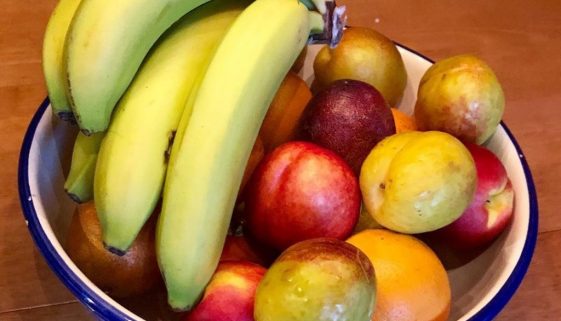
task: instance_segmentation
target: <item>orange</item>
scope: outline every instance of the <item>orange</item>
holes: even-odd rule
[[[66,250],[68,255],[76,265],[93,283],[113,297],[122,298],[143,294],[151,290],[161,282],[160,272],[158,268],[155,250],[155,230],[158,213],[154,213],[144,226],[127,252],[121,256],[111,253],[103,245],[101,227],[93,200],[77,206],[72,218],[66,240]]]
[[[293,72],[289,72],[286,76],[275,96],[264,119],[260,132],[265,147],[265,151],[269,152],[281,144],[294,139],[300,118],[312,95],[308,86],[298,75]]]
[[[396,132],[399,133],[410,131],[416,131],[417,129],[416,123],[414,117],[408,115],[401,111],[396,108],[391,107],[391,110],[393,115],[396,128]]]
[[[447,320],[450,312],[451,294],[449,282],[446,271],[435,253],[421,241],[412,236],[381,229],[368,229],[352,236],[347,241],[362,250],[370,259],[375,269],[377,288],[376,306],[372,320],[381,321],[432,321]]]

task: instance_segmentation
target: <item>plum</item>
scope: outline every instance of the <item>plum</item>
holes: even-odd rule
[[[364,27],[347,27],[340,42],[335,49],[325,45],[317,55],[313,65],[315,77],[313,87],[319,89],[324,88],[334,81],[341,79],[352,79],[367,82],[379,90],[390,105],[396,106],[402,98],[407,81],[407,74],[403,60],[395,44],[385,36],[373,29]]]
[[[343,158],[352,168],[355,174],[359,174],[361,165],[373,147],[380,141],[386,137],[396,133],[394,120],[390,107],[378,90],[372,86],[362,81],[344,79],[335,81],[325,89],[316,94],[306,107],[300,126],[300,138],[317,144],[333,151]]]
[[[474,55],[459,55],[440,60],[427,70],[421,80],[418,91],[418,96],[415,108],[415,116],[419,130],[435,130],[447,132],[466,142],[481,144],[485,143],[496,130],[503,115],[505,104],[505,97],[500,83],[493,71],[484,61]]]

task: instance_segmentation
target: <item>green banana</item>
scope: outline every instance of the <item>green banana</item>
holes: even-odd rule
[[[191,113],[190,108],[186,107],[187,99],[202,77],[217,47],[231,24],[247,4],[246,0],[215,0],[198,8],[184,17],[165,34],[154,47],[116,108],[101,148],[97,164],[94,185],[96,209],[102,227],[104,244],[115,253],[124,253],[132,243],[159,201],[167,167],[167,155],[169,146],[183,113],[187,122]]]
[[[42,55],[42,65],[47,89],[53,113],[62,119],[66,120],[70,120],[74,118],[72,112],[67,96],[67,87],[66,72],[64,68],[63,57],[64,46],[67,33],[72,19],[81,1],[82,0],[60,0],[52,13],[47,25],[44,37]]]
[[[167,288],[169,305],[176,310],[189,310],[198,299],[216,268],[226,236],[229,223],[244,169],[264,116],[282,80],[305,45],[311,29],[323,29],[313,23],[324,22],[297,0],[255,0],[236,20],[221,43],[206,73],[195,98],[190,122],[182,122],[184,133],[174,140],[164,188],[162,212],[159,217],[156,240],[157,257]]]
[[[184,15],[209,0],[111,0],[83,0],[71,24],[65,50],[65,57],[71,106],[78,124],[83,132],[88,134],[107,130],[113,109],[133,79],[135,74],[149,50],[159,37],[175,22]]]
[[[74,144],[70,170],[64,185],[65,190],[70,197],[77,203],[83,203],[93,199],[93,188],[94,174],[100,146],[104,136],[103,132],[88,136],[85,135],[79,131]]]

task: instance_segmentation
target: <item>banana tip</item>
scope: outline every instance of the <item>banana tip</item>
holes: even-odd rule
[[[104,242],[104,247],[110,252],[118,256],[124,256],[126,253],[127,252],[122,250],[108,245]]]
[[[84,203],[82,199],[77,195],[68,191],[66,191],[68,195],[75,203],[80,204]]]
[[[64,121],[68,122],[73,125],[76,125],[77,123],[73,113],[71,112],[61,112],[57,113],[58,118]]]

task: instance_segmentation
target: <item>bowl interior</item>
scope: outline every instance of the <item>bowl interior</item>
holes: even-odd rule
[[[25,143],[22,152],[22,159],[27,158],[27,175],[24,181],[28,180],[27,200],[22,199],[22,204],[32,233],[37,243],[50,265],[64,282],[86,305],[100,316],[117,315],[124,319],[173,319],[174,315],[166,312],[165,303],[165,294],[161,292],[153,295],[129,301],[115,301],[101,291],[85,277],[66,255],[63,245],[70,220],[75,206],[63,190],[64,176],[67,172],[76,129],[52,116],[50,108],[38,110],[36,125],[33,121],[30,129],[32,139],[29,148],[29,154],[25,155]],[[512,223],[493,245],[469,261],[448,269],[453,297],[450,320],[468,320],[474,316],[496,296],[512,274],[521,256],[527,237],[530,220],[530,204],[528,182],[520,156],[505,126],[500,126],[487,145],[501,160],[506,168],[515,190],[515,214]],[[431,65],[430,61],[411,51],[400,47],[400,52],[404,60],[408,75],[408,81],[404,97],[398,107],[404,112],[412,114],[415,102],[417,86],[425,70]],[[312,62],[320,46],[311,46],[301,76],[310,83],[313,77]],[[31,130],[34,125],[37,129]]]

